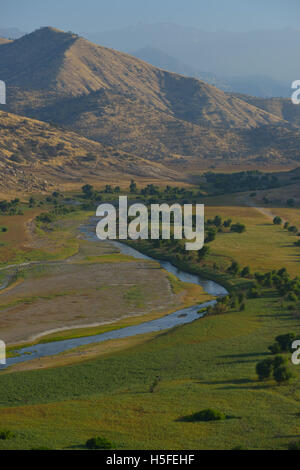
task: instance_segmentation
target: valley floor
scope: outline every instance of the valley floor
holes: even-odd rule
[[[1,396],[0,415],[1,427],[15,432],[15,438],[0,442],[0,449],[15,448],[26,449],[44,446],[61,449],[82,448],[88,438],[98,435],[104,436],[113,442],[116,449],[231,449],[237,447],[244,449],[286,449],[291,441],[300,440],[300,381],[297,366],[292,366],[295,376],[289,385],[277,386],[274,381],[258,382],[255,372],[255,365],[259,360],[269,357],[268,347],[277,335],[290,332],[300,334],[299,318],[273,290],[265,288],[260,299],[247,299],[245,311],[234,310],[222,315],[204,317],[190,324],[160,333],[114,341],[87,347],[90,355],[82,356],[84,349],[72,352],[72,358],[62,355],[34,366],[32,370],[13,369],[0,374],[0,392]],[[299,249],[292,244],[297,237],[274,225],[266,215],[258,212],[253,208],[241,207],[233,197],[234,205],[221,205],[211,197],[206,209],[209,218],[218,214],[246,224],[247,230],[244,234],[224,233],[216,237],[203,270],[209,271],[217,259],[221,270],[235,258],[243,266],[248,265],[252,272],[286,267],[293,276],[299,275]],[[232,418],[221,422],[207,423],[186,422],[185,417],[205,408],[213,408],[221,410]],[[299,209],[286,209],[282,207],[271,211],[287,219],[298,219]],[[145,270],[139,262],[127,260],[120,263],[117,254],[101,253],[101,256],[116,256],[121,274],[124,265]],[[79,259],[77,250],[71,263],[75,262],[85,269],[91,261],[89,252]],[[132,302],[147,304],[147,289],[142,299],[136,290],[126,297]],[[164,288],[167,301],[174,302],[177,290],[173,282],[173,292]],[[100,264],[102,268],[115,270],[116,263]],[[159,375],[159,383],[153,392],[153,384]],[[31,276],[23,282],[31,283]]]

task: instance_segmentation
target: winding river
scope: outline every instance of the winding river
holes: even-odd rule
[[[18,350],[18,355],[7,359],[6,366],[2,366],[2,368],[27,361],[48,356],[53,356],[77,347],[94,343],[99,343],[107,340],[123,338],[134,336],[141,334],[169,329],[176,326],[186,324],[202,317],[205,313],[198,314],[199,310],[215,304],[215,300],[182,309],[158,319],[119,329],[96,335],[41,344],[22,348]],[[227,294],[227,290],[222,286],[213,281],[203,279],[196,275],[190,274],[179,269],[167,261],[155,260],[124,244],[113,241],[111,243],[119,249],[121,253],[132,256],[138,259],[149,260],[159,262],[162,268],[176,276],[181,281],[193,284],[201,285],[206,292],[215,296],[222,296]],[[92,218],[90,223],[82,226],[81,231],[85,238],[96,243],[102,243],[96,236],[95,229],[95,222]]]

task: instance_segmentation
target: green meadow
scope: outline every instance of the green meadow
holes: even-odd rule
[[[299,320],[279,305],[278,298],[267,290],[262,299],[248,300],[245,312],[234,312],[219,316],[211,316],[157,335],[147,335],[142,345],[131,347],[129,341],[125,350],[72,366],[0,375],[0,388],[1,400],[0,417],[1,427],[15,432],[16,438],[0,442],[0,448],[30,448],[36,446],[47,446],[53,448],[80,448],[88,438],[94,435],[103,435],[112,440],[118,449],[145,449],[149,448],[166,449],[230,449],[238,445],[248,449],[285,449],[290,441],[300,437],[300,393],[298,368],[294,366],[295,377],[290,384],[279,386],[272,381],[259,382],[255,374],[256,362],[269,356],[267,349],[277,335],[291,331],[300,333]],[[185,423],[183,418],[208,407],[219,409],[232,418],[224,421],[212,423]],[[157,375],[161,379],[157,388],[152,394],[150,388]]]

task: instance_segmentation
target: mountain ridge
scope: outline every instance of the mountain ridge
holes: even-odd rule
[[[94,44],[77,35],[46,27],[0,47],[0,76],[7,81],[7,111],[32,118],[65,126],[87,138],[154,162],[162,163],[177,172],[179,167],[188,174],[216,164],[255,165],[269,165],[273,160],[276,164],[293,165],[300,159],[299,129],[295,129],[285,120],[233,94],[225,93],[217,88],[197,79],[162,70],[128,54]]]

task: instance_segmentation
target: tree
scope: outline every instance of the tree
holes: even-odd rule
[[[133,181],[135,180],[132,180],[130,186],[130,193],[135,194],[137,191],[137,184]]]
[[[92,185],[88,184],[87,184],[82,187],[82,191],[84,195],[86,198],[90,198],[92,197],[94,193],[94,189]]]
[[[218,215],[216,215],[214,219],[214,224],[216,227],[220,227],[222,224],[222,218]]]
[[[209,229],[208,231],[205,239],[205,243],[208,243],[214,241],[216,237],[216,231],[213,229]]]
[[[235,261],[234,260],[227,270],[230,274],[237,275],[239,273],[240,269],[239,264]]]
[[[266,359],[257,363],[256,368],[256,372],[258,376],[259,380],[263,380],[268,379],[271,375],[273,368],[273,360],[271,359]]]
[[[245,266],[241,272],[241,276],[243,277],[246,277],[250,275],[250,269],[247,265],[246,268]]]
[[[285,366],[281,366],[274,369],[274,371],[273,376],[277,383],[280,384],[285,382],[289,382],[289,381],[293,376],[293,375],[289,369]]]
[[[287,333],[289,334],[280,335],[275,338],[275,340],[279,345],[282,352],[289,352],[291,349],[291,345],[295,338],[295,334],[291,333]]]
[[[210,249],[208,246],[204,246],[199,250],[198,251],[198,261],[200,261],[209,253]]]
[[[276,225],[281,225],[282,223],[282,219],[280,217],[276,216],[275,218],[274,216],[273,223]]]
[[[29,207],[32,208],[34,207],[36,203],[34,198],[32,197],[30,197],[29,202]]]
[[[228,219],[224,221],[223,226],[227,228],[231,226],[232,222],[232,220],[230,219]]]

